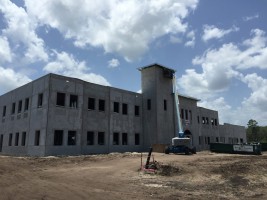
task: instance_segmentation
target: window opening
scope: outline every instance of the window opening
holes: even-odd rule
[[[139,106],[135,105],[135,116],[139,116]]]
[[[19,140],[19,133],[17,132],[15,136],[15,146],[18,146]]]
[[[76,131],[68,131],[68,145],[76,145]]]
[[[147,110],[151,110],[151,99],[147,99]]]
[[[16,103],[12,103],[12,109],[11,114],[15,114],[15,111]]]
[[[22,135],[21,146],[25,146],[26,142],[26,132],[22,132]]]
[[[62,93],[58,92],[57,95],[57,100],[56,105],[59,106],[65,106],[65,95],[66,97],[65,93]]]
[[[87,145],[94,145],[94,132],[90,131],[88,131],[87,134]]]
[[[140,145],[140,136],[137,132],[135,135],[135,145]]]
[[[98,145],[104,145],[105,143],[104,132],[98,132]]]
[[[128,143],[128,137],[127,133],[122,133],[122,145],[127,145]]]
[[[42,107],[43,103],[43,93],[39,93],[41,94],[38,94],[38,102],[37,106],[40,107]]]
[[[2,116],[5,117],[6,115],[6,105],[5,107],[4,105],[3,110]]]
[[[166,112],[167,108],[167,101],[168,100],[164,99],[164,109]]]
[[[8,145],[11,146],[12,146],[12,133],[10,133],[9,136],[9,141]]]
[[[122,105],[122,113],[123,115],[127,115],[128,113],[128,105],[124,103]]]
[[[35,133],[35,144],[33,145],[38,146],[40,145],[40,130],[37,130]]]
[[[119,133],[115,132],[113,134],[113,145],[119,145]]]
[[[21,113],[22,109],[22,100],[20,100],[18,106],[18,113]]]
[[[54,144],[55,146],[59,146],[63,144],[63,130],[55,130],[54,135]]]
[[[76,95],[70,95],[70,98],[69,107],[73,108],[77,108],[78,106],[78,96]]]
[[[99,111],[105,111],[105,100],[99,99]]]
[[[117,113],[119,113],[119,102],[114,102],[113,105],[113,111]]]
[[[88,109],[91,110],[95,110],[95,98],[88,98]]]
[[[26,98],[25,100],[24,111],[28,111],[29,107],[29,98]]]

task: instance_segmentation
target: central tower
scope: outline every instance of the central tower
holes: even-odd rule
[[[173,90],[173,79],[175,71],[174,70],[158,64],[153,64],[138,69],[141,71],[142,90],[143,100],[143,121],[144,143],[145,148],[152,146],[154,144],[169,144],[171,140],[175,136],[177,125],[176,126],[177,117],[175,111],[174,97]]]

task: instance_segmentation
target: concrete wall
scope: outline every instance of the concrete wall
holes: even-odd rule
[[[244,126],[232,125],[233,124],[224,123],[224,124],[219,126],[219,135],[221,139],[223,139],[222,143],[228,143],[232,144],[239,143],[245,143],[247,142],[246,135],[246,131]]]
[[[155,144],[170,144],[171,140],[175,135],[175,130],[176,124],[174,112],[174,98],[172,82],[172,78],[164,76],[163,70],[165,69],[156,65],[151,67],[141,69],[141,73],[143,102],[143,120],[144,136],[144,148],[146,149]],[[148,109],[148,100],[151,100],[151,109]],[[164,99],[166,106],[166,111],[164,108]]]
[[[45,76],[43,77],[1,96],[0,100],[1,114],[2,119],[1,124],[0,134],[3,134],[3,141],[2,152],[3,154],[24,155],[45,155],[45,148],[47,117],[48,106],[49,88],[49,76]],[[40,129],[40,141],[38,146],[35,145],[35,131]],[[42,106],[38,107],[37,105],[38,101],[38,96],[41,92],[43,95]],[[22,146],[22,133],[26,131],[26,137],[25,146]],[[29,109],[25,111],[25,99],[29,97]],[[11,115],[12,105],[14,102],[16,106],[15,113]],[[18,110],[19,101],[22,101],[22,108],[19,114]],[[18,144],[16,147],[15,141],[17,132],[19,136]],[[4,118],[2,115],[4,106],[6,106],[6,115]],[[10,147],[9,145],[9,135],[12,134],[12,142]]]

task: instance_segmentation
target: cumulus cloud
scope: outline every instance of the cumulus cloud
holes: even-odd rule
[[[251,30],[251,37],[238,44],[231,43],[223,44],[219,49],[209,49],[201,56],[197,56],[192,61],[193,64],[201,67],[202,71],[198,72],[194,69],[187,69],[184,74],[178,80],[179,87],[182,93],[202,99],[201,105],[208,108],[218,110],[221,116],[222,121],[233,123],[241,123],[245,125],[248,120],[247,117],[252,116],[258,121],[261,122],[267,118],[267,106],[267,80],[256,74],[251,74],[245,75],[245,69],[254,68],[263,69],[267,69],[267,38],[264,31],[257,29]],[[241,106],[233,111],[224,98],[220,98],[220,94],[230,88],[231,84],[234,79],[245,83],[251,91],[250,96],[244,99]]]
[[[29,62],[33,62],[42,60],[43,61],[47,61],[48,57],[44,47],[44,41],[40,38],[39,38],[35,32],[35,30],[37,27],[37,23],[29,17],[25,9],[21,7],[19,7],[15,4],[10,1],[6,0],[2,0],[0,3],[0,10],[4,17],[7,27],[2,30],[2,36],[7,38],[13,42],[17,48],[21,46],[21,49],[26,49],[24,53],[25,57]],[[13,51],[17,50],[14,47]]]
[[[185,46],[190,47],[194,47],[195,45],[195,32],[194,31],[190,31],[186,36],[189,40],[185,43]]]
[[[213,25],[204,25],[203,27],[203,31],[202,40],[206,42],[209,40],[214,39],[219,39],[232,32],[236,32],[240,29],[237,27],[233,26],[232,28],[224,30],[225,29],[220,29]]]
[[[0,66],[0,94],[2,94],[16,88],[25,84],[31,81],[32,80],[28,77],[18,72],[16,72],[12,69],[8,68],[4,68]]]
[[[12,54],[10,48],[9,43],[6,37],[0,37],[0,48],[1,46],[0,51],[0,64],[6,62],[11,62],[12,60]]]
[[[180,37],[176,37],[172,35],[170,35],[170,42],[174,44],[177,44],[182,43],[182,39]]]
[[[57,51],[54,51],[54,57],[55,57],[54,61],[49,62],[44,68],[45,73],[46,72],[55,73],[67,76],[81,79],[90,82],[103,85],[109,86],[110,84],[103,76],[88,72],[91,70],[86,65],[85,61],[81,61],[75,60],[75,58],[71,55],[65,52],[58,53]]]
[[[114,58],[108,61],[108,67],[111,68],[115,68],[119,66],[120,64],[119,60],[118,59],[114,59]]]
[[[149,44],[154,40],[166,34],[173,34],[185,32],[187,28],[187,23],[183,21],[188,15],[190,11],[196,8],[198,0],[179,1],[175,0],[163,1],[124,0],[112,0],[108,1],[102,0],[96,1],[92,4],[90,1],[80,0],[75,1],[69,0],[61,0],[55,1],[45,0],[41,1],[29,0],[25,0],[25,5],[29,14],[37,19],[41,23],[57,29],[63,34],[65,38],[70,38],[74,40],[74,44],[79,47],[93,46],[103,48],[105,52],[115,52],[124,57],[128,62],[138,58],[149,49]]]

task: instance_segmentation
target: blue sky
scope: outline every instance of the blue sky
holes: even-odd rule
[[[263,0],[153,0],[100,0],[96,1],[88,0],[44,0],[40,1],[32,0],[0,0],[0,95],[48,73],[55,73],[79,78],[87,81],[133,91],[140,91],[141,87],[140,73],[137,68],[154,63],[158,63],[176,70],[178,89],[180,93],[201,99],[197,105],[219,111],[220,123],[230,123],[242,125],[246,125],[249,119],[256,119],[260,125],[267,125],[267,1]]]

